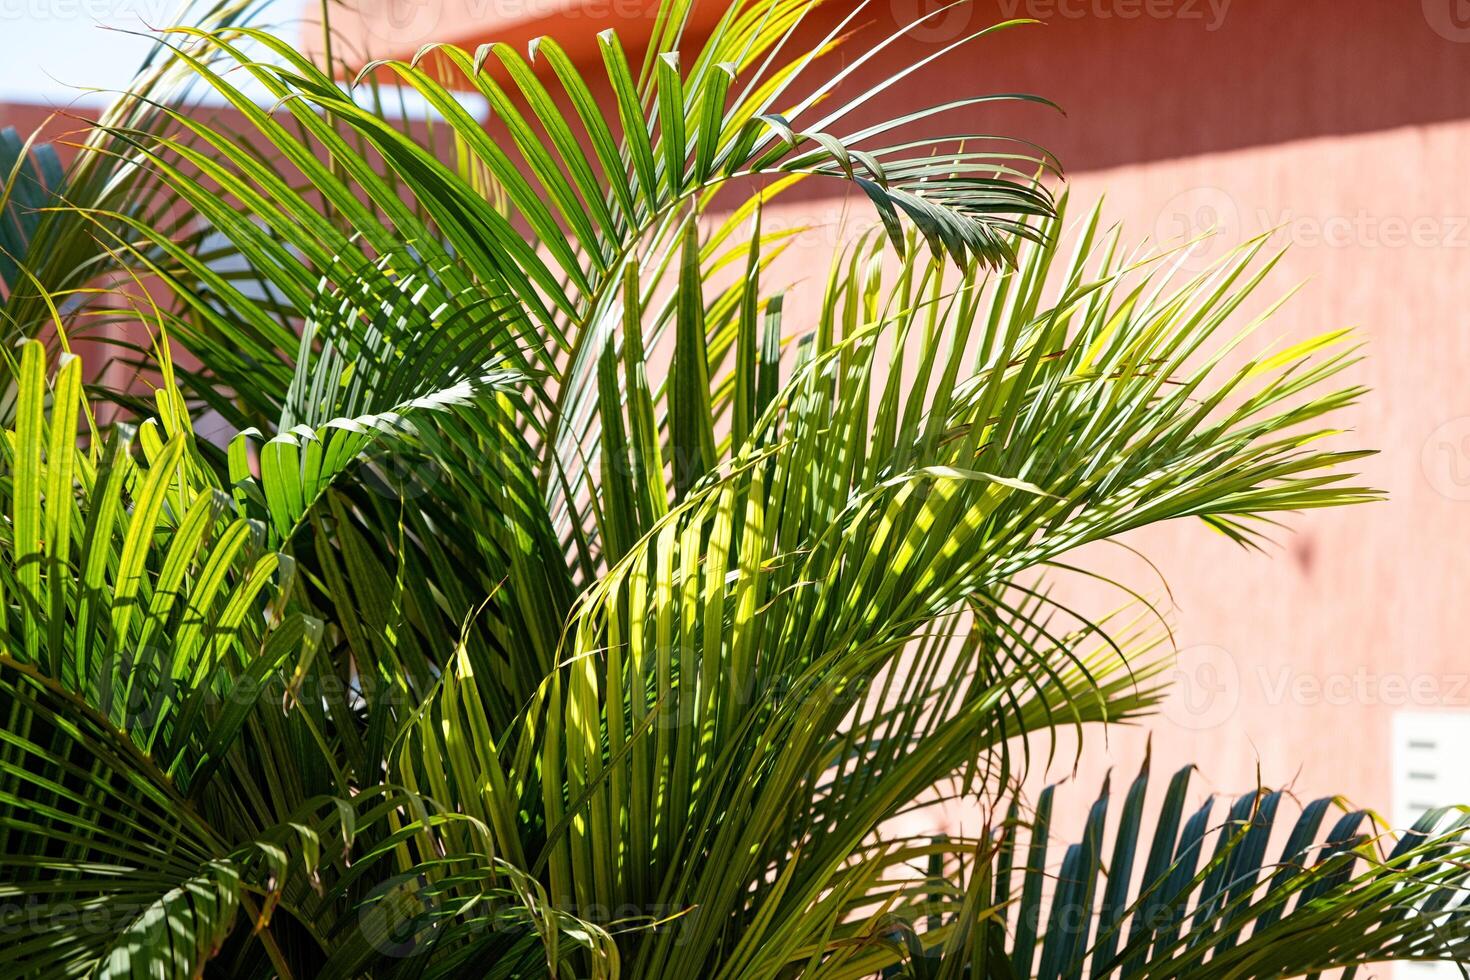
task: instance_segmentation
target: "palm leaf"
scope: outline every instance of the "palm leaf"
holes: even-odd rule
[[[981,846],[959,859],[969,882],[959,911],[929,917],[924,934],[900,925],[912,939],[906,966],[887,970],[888,976],[949,977],[1289,977],[1355,968],[1389,960],[1463,961],[1469,939],[1464,928],[1466,817],[1453,809],[1435,810],[1396,840],[1378,830],[1371,813],[1342,809],[1340,800],[1325,798],[1308,803],[1293,822],[1282,813],[1289,800],[1284,792],[1263,789],[1238,797],[1220,812],[1212,798],[1188,815],[1186,799],[1193,767],[1176,772],[1162,798],[1149,807],[1150,766],[1147,760],[1120,805],[1106,785],[1091,810],[1082,839],[1066,847],[1059,866],[1052,860],[1049,789],[1034,821],[1011,816],[997,831],[1001,847]],[[1109,859],[1104,848],[1104,827],[1116,819]],[[1012,866],[1000,856],[1025,853],[1025,864]],[[955,941],[962,936],[979,937],[973,945]],[[1040,923],[1040,934],[1019,924]]]

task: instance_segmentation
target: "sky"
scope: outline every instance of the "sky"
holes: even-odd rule
[[[79,88],[118,89],[126,84],[149,48],[150,40],[127,32],[174,25],[183,20],[181,0],[0,0],[0,101],[36,101],[60,106],[79,96]],[[271,0],[274,7],[288,8],[292,0]]]
[[[205,4],[210,0],[0,0],[0,102],[29,102],[60,108],[77,105],[105,105],[133,76],[153,43],[146,31],[195,20],[186,14],[188,3]],[[301,15],[307,0],[261,0],[250,23],[269,28],[287,38],[297,38],[305,28]],[[412,118],[424,115],[429,108],[418,93],[409,89],[388,101]],[[274,105],[275,101],[238,74],[231,80],[263,105]],[[472,114],[482,117],[487,107],[479,94],[464,94],[459,99]],[[206,87],[195,87],[191,97],[207,102],[218,97]],[[369,98],[367,91],[357,92],[360,98]]]

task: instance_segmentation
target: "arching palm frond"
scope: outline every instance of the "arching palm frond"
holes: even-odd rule
[[[1325,797],[1306,804],[1293,822],[1284,812],[1294,804],[1287,791],[1263,789],[1218,806],[1213,796],[1191,812],[1187,800],[1193,766],[1175,773],[1161,798],[1149,803],[1150,768],[1148,760],[1119,803],[1107,783],[1090,809],[1081,840],[1066,846],[1058,864],[1053,840],[1056,786],[1044,790],[1030,814],[1015,803],[996,834],[956,860],[963,873],[957,881],[931,881],[929,889],[964,899],[960,910],[936,901],[934,917],[895,920],[892,940],[905,950],[905,962],[884,974],[933,980],[1025,977],[1076,978],[1281,978],[1355,969],[1392,959],[1464,960],[1470,951],[1467,928],[1467,815],[1453,807],[1432,811],[1398,838],[1384,832],[1373,815]]]

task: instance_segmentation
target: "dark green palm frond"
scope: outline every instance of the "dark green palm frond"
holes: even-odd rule
[[[192,978],[235,931],[240,907],[263,923],[277,905],[295,921],[328,926],[360,897],[342,882],[349,847],[358,842],[358,873],[398,858],[378,841],[406,823],[432,836],[435,823],[422,802],[387,787],[355,785],[323,749],[321,735],[349,712],[350,691],[328,682],[336,675],[317,653],[331,639],[322,622],[296,603],[295,561],[270,546],[270,527],[237,509],[259,499],[298,516],[368,447],[386,421],[420,409],[444,409],[431,394],[399,406],[396,413],[332,421],[309,441],[305,462],[285,466],[281,452],[264,452],[259,476],[244,472],[228,492],[201,457],[178,391],[159,390],[157,417],[90,439],[79,423],[85,408],[79,359],[67,355],[48,379],[44,345],[29,340],[18,359],[17,425],[0,440],[5,466],[0,492],[6,516],[0,583],[6,600],[0,665],[0,844],[8,871],[0,891],[24,913],[0,975],[133,975],[134,969]],[[278,968],[281,954],[267,934],[259,947]],[[334,903],[322,904],[322,880],[337,881]]]
[[[240,900],[239,871],[221,857],[225,847],[194,813],[164,772],[131,740],[79,699],[29,667],[6,657],[0,660],[0,709],[6,716],[6,740],[0,756],[0,779],[7,790],[0,798],[0,835],[5,851],[6,876],[0,890],[12,912],[1,975],[15,977],[82,975],[129,976],[136,967],[170,977],[191,977],[233,928]]]
[[[45,143],[35,144],[33,139],[22,139],[14,129],[8,127],[0,132],[0,174],[6,175],[0,186],[0,289],[7,298],[16,292],[21,276],[20,261],[24,260],[45,208],[60,194],[65,180],[64,170],[54,148]]]
[[[340,287],[322,281],[318,306],[303,326],[295,368],[274,433],[259,450],[264,509],[277,544],[288,541],[329,486],[374,447],[380,437],[412,438],[417,431],[410,416],[498,399],[528,414],[519,397],[528,380],[510,356],[498,362],[485,349],[515,351],[513,339],[495,340],[511,317],[503,308],[462,304],[453,309],[424,304],[430,276],[407,256],[384,256],[367,275],[345,276]],[[250,487],[248,439],[257,434],[252,430],[237,437],[230,451],[230,480],[238,493]],[[375,286],[365,298],[351,294],[365,280]]]
[[[1082,837],[1056,857],[1052,812],[1055,787],[1044,791],[1033,814],[1023,819],[1016,807],[990,840],[957,857],[961,880],[931,884],[931,891],[961,898],[961,907],[936,901],[931,916],[893,922],[906,961],[884,975],[940,980],[979,978],[1273,978],[1312,975],[1395,960],[1463,961],[1470,952],[1465,903],[1470,894],[1466,833],[1470,819],[1453,809],[1434,810],[1396,839],[1382,832],[1371,813],[1344,809],[1339,800],[1324,798],[1307,803],[1293,822],[1283,812],[1291,797],[1284,791],[1258,790],[1219,807],[1213,796],[1191,812],[1187,799],[1193,766],[1174,774],[1162,798],[1150,801],[1149,761],[1119,801],[1107,785],[1089,813]]]

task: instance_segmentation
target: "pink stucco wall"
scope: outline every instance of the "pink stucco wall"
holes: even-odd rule
[[[964,30],[1008,16],[1036,16],[1044,26],[1011,31],[956,54],[872,109],[877,114],[914,101],[916,89],[953,96],[1005,90],[1038,92],[1065,106],[1065,118],[1031,107],[990,111],[964,128],[1026,135],[1054,149],[1068,169],[1074,200],[1089,203],[1107,192],[1107,214],[1125,224],[1131,239],[1177,237],[1218,219],[1225,244],[1273,226],[1291,250],[1262,294],[1262,301],[1304,279],[1309,285],[1277,316],[1278,327],[1295,335],[1349,325],[1362,328],[1368,357],[1350,376],[1375,390],[1345,417],[1357,443],[1383,450],[1363,468],[1368,481],[1390,492],[1390,503],[1301,516],[1271,555],[1248,554],[1195,523],[1155,529],[1132,540],[1163,569],[1177,602],[1181,692],[1154,725],[1157,769],[1198,761],[1209,785],[1236,792],[1253,787],[1257,770],[1270,783],[1293,782],[1301,795],[1341,791],[1360,803],[1390,807],[1389,723],[1403,708],[1469,711],[1470,561],[1470,323],[1470,22],[1457,20],[1454,0],[984,0],[893,49],[888,65],[923,57]],[[388,0],[398,19],[369,21],[356,36],[377,54],[410,52],[426,40],[520,39],[541,31],[583,39],[612,20],[632,34],[644,29],[643,0],[500,4],[470,0]],[[1116,732],[1089,744],[1084,780],[1090,792],[1110,761],[1130,772],[1142,757],[1143,732]],[[844,207],[837,187],[808,191],[773,220],[829,219]],[[872,7],[876,30],[921,8],[925,0],[883,0]],[[1100,552],[1096,560],[1146,585],[1150,573],[1138,562]]]

